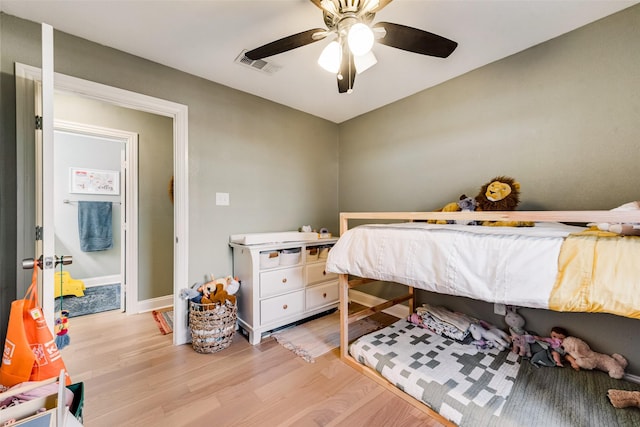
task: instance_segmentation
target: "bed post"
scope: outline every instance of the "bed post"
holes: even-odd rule
[[[347,355],[348,350],[349,324],[349,291],[348,274],[341,274],[339,277],[339,291],[340,303],[339,307],[340,313],[340,356],[344,359]]]
[[[339,296],[340,300],[339,304],[340,316],[340,355],[343,360],[348,354],[348,339],[349,335],[348,331],[349,325],[349,314],[348,310],[349,296],[349,291],[348,274],[339,274]],[[340,213],[340,237],[348,230],[348,218],[344,213]]]

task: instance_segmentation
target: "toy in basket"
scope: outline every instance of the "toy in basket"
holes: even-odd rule
[[[181,296],[189,299],[189,325],[191,330],[192,344],[195,351],[202,353],[212,353],[228,347],[231,343],[236,330],[237,309],[235,293],[239,290],[239,283],[237,279],[230,276],[221,279],[217,279],[213,279],[202,285],[196,283],[197,289],[183,290]]]

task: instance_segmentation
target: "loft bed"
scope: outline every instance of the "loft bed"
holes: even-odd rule
[[[521,363],[513,352],[494,349],[485,351],[447,339],[403,320],[381,330],[359,338],[349,346],[349,324],[407,301],[410,313],[415,312],[414,291],[418,289],[515,306],[579,312],[603,312],[640,319],[640,237],[610,237],[565,223],[640,223],[640,211],[537,211],[477,212],[418,212],[340,213],[340,239],[329,253],[326,270],[339,274],[341,330],[340,354],[343,361],[446,425],[639,425],[640,411],[615,409],[606,398],[607,389],[640,390],[640,385],[610,378],[603,372],[583,373],[568,369],[554,369],[552,381],[529,363]],[[406,294],[358,312],[348,313],[349,289],[374,281],[395,282],[409,287]],[[608,274],[584,278],[585,262],[595,271],[612,269],[601,268],[605,253],[616,258],[616,271],[624,269],[629,279],[619,283],[616,275],[616,292],[612,292]],[[533,221],[535,227],[494,227],[452,224],[426,224],[426,220],[467,221]],[[601,256],[589,258],[574,252],[584,244],[591,245],[587,253],[602,250]],[[572,404],[562,405],[562,401],[570,402],[567,390],[576,395]],[[598,394],[599,405],[592,405],[592,394]],[[349,230],[349,221],[357,221],[362,224]],[[489,378],[488,383],[480,385],[480,378]],[[566,241],[575,246],[561,249]],[[576,266],[575,257],[584,264]]]

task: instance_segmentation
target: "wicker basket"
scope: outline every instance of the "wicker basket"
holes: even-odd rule
[[[224,304],[200,304],[190,301],[189,320],[189,324],[191,331],[192,341],[192,345],[195,351],[201,353],[213,353],[227,348],[231,343],[235,333],[237,316],[237,304],[232,304],[228,301]]]

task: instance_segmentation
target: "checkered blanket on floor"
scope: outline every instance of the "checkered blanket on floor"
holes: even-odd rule
[[[640,390],[640,385],[610,378],[604,371],[576,371],[570,368],[536,367],[526,360],[519,362],[517,356],[510,351],[478,350],[473,344],[462,344],[405,321],[401,320],[390,326],[359,338],[349,348],[351,355],[361,363],[374,369],[393,384],[459,426],[537,427],[547,425],[568,427],[597,425],[618,426],[640,426],[640,411],[615,409],[606,398],[607,389]]]

